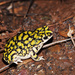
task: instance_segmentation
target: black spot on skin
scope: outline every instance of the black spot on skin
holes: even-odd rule
[[[47,39],[49,37],[45,36],[44,39]]]
[[[52,34],[53,33],[50,33],[50,37]]]
[[[20,54],[23,54],[23,51],[20,51]]]
[[[38,47],[36,47],[36,50],[38,50]]]
[[[23,33],[22,40],[23,42],[23,37],[27,34]]]
[[[11,55],[11,60],[12,60],[14,55],[16,55],[16,53],[15,53]]]
[[[20,49],[22,49],[22,46],[19,46]]]
[[[34,49],[33,51],[33,55],[35,55]]]

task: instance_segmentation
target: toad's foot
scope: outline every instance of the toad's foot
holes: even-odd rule
[[[41,57],[40,55],[39,60],[45,60],[42,55]]]

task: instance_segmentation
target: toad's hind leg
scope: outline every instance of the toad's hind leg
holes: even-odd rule
[[[22,62],[20,58],[20,57],[16,51],[12,51],[8,56],[10,62],[17,64],[19,63],[17,62]]]
[[[31,58],[35,61],[46,60],[42,57],[44,56],[37,57],[39,56],[33,51],[31,51]]]

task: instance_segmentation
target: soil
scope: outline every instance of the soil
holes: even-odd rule
[[[29,30],[34,31],[35,29],[46,25],[46,26],[50,27],[49,28],[53,33],[53,38],[48,41],[48,43],[69,38],[70,37],[66,34],[69,32],[69,26],[72,31],[73,29],[72,37],[75,37],[75,0],[33,0],[33,1],[30,7],[29,12],[28,9],[28,8],[30,4],[30,0],[26,1],[28,0],[0,0],[0,68],[1,68],[7,65],[2,59],[5,45],[8,39],[11,38],[17,34],[23,32],[23,31],[27,31]],[[38,56],[42,56],[46,59],[44,61],[36,62],[31,59],[23,60],[23,62],[18,64],[17,66],[13,65],[11,66],[7,69],[1,72],[0,71],[0,75],[75,75],[75,48],[73,43],[72,40],[61,43],[51,46],[47,48],[42,48],[38,54]],[[26,17],[26,14],[28,10],[28,13]]]

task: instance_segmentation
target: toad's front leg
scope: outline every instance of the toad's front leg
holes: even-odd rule
[[[46,60],[42,57],[44,56],[37,57],[39,56],[33,51],[31,51],[30,54],[32,59],[35,61]]]

